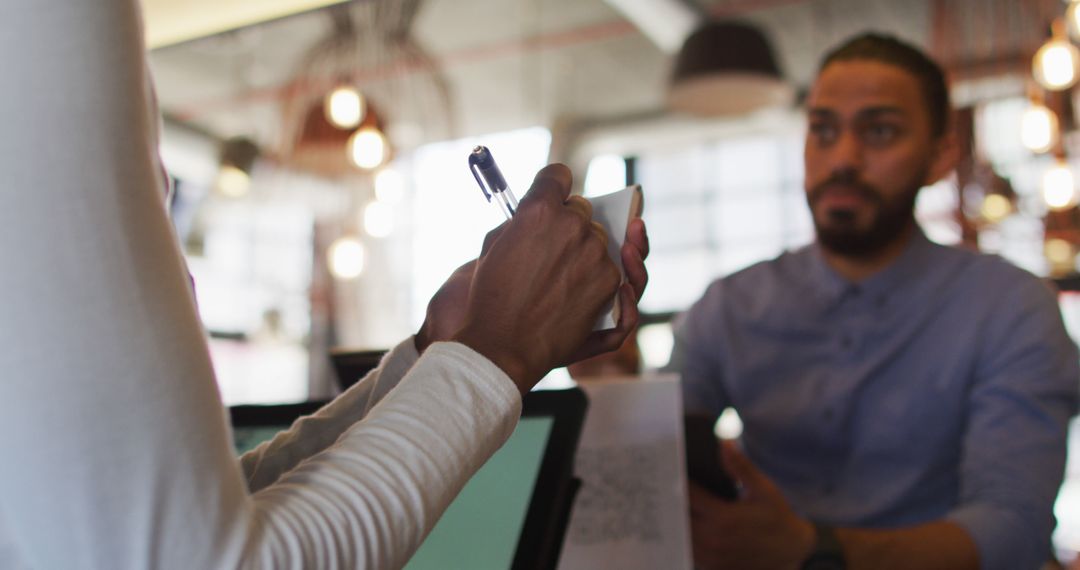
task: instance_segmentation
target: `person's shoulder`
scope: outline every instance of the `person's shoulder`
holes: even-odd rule
[[[1016,300],[1035,297],[1054,300],[1055,296],[1052,285],[1046,280],[1016,265],[998,254],[980,252],[954,246],[936,245],[941,255],[951,260],[961,276],[961,288],[969,294],[982,293],[996,298],[998,303],[1010,298]]]
[[[1045,287],[1043,279],[1009,261],[997,253],[985,253],[959,247],[939,245],[938,247],[954,258],[965,263],[967,272],[972,278],[991,279],[997,282],[1004,282],[1018,284],[1035,284]]]
[[[781,294],[781,289],[795,282],[800,275],[805,275],[807,252],[805,248],[792,251],[786,251],[771,259],[759,261],[725,276],[715,279],[707,288],[697,305],[715,307],[720,304],[730,305],[734,304],[746,308],[748,304],[769,302],[774,295]]]

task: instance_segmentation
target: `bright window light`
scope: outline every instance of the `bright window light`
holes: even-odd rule
[[[589,197],[596,197],[618,191],[626,186],[626,163],[623,157],[611,154],[596,156],[589,162],[584,183],[584,196]]]
[[[723,439],[736,439],[740,437],[743,431],[743,423],[739,415],[734,408],[725,408],[721,414],[716,425],[715,432],[717,436]]]
[[[644,325],[639,328],[637,340],[645,369],[658,369],[666,365],[670,358],[674,342],[672,327],[670,323],[661,323],[663,324]]]
[[[414,196],[413,283],[413,326],[421,323],[429,299],[455,268],[478,255],[486,233],[503,222],[504,218],[497,206],[486,202],[468,167],[467,156],[478,143],[489,147],[510,187],[520,200],[525,195],[535,175],[547,162],[551,139],[550,130],[535,127],[526,129],[426,145],[418,148],[411,163]]]

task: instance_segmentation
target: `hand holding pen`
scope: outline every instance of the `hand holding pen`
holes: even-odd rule
[[[461,326],[451,337],[486,356],[510,376],[522,391],[526,391],[552,368],[618,348],[637,324],[636,302],[647,281],[643,260],[649,249],[641,220],[630,226],[622,254],[628,281],[620,286],[620,273],[606,252],[606,233],[591,220],[591,205],[579,196],[570,197],[571,173],[564,165],[551,165],[540,171],[518,208],[508,194],[504,214],[521,214],[490,232],[474,271],[465,266],[439,291],[429,307],[428,319],[417,340],[418,347],[428,340],[442,340],[424,334],[426,330],[447,330],[447,325],[432,326],[455,305],[467,305]],[[618,289],[623,312],[616,329],[591,332],[595,318]],[[494,193],[490,199],[503,204]],[[505,183],[497,187],[507,193]]]

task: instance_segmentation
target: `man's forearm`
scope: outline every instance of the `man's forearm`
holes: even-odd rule
[[[977,546],[968,532],[955,523],[946,521],[937,521],[907,528],[882,530],[875,529],[841,528],[836,530],[837,537],[842,544],[848,568],[854,570],[871,569],[880,570],[921,568],[925,569],[976,570],[980,567]]]

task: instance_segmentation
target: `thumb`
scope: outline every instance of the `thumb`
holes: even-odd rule
[[[752,499],[768,498],[778,492],[770,479],[740,450],[738,445],[734,440],[726,439],[721,442],[721,449],[724,467],[729,471],[730,475],[740,483],[745,497]]]
[[[547,166],[539,171],[525,196],[521,200],[522,204],[534,201],[549,201],[558,204],[564,203],[570,197],[573,179],[570,169],[563,164],[555,163]]]

